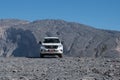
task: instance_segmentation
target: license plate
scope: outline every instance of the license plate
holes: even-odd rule
[[[54,52],[54,50],[49,50],[50,52]]]

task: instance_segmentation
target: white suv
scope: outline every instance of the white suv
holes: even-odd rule
[[[45,37],[43,41],[44,42],[39,42],[41,45],[40,52],[40,56],[43,57],[46,55],[58,55],[58,57],[62,58],[63,52],[63,46],[61,42],[58,37]]]

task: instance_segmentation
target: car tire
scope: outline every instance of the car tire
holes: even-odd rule
[[[62,54],[57,55],[60,57],[58,58],[62,58],[63,57]]]
[[[39,56],[42,58],[44,58],[44,55],[42,54]]]

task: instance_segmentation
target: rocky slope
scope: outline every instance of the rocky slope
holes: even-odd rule
[[[46,36],[56,36],[60,37],[61,40],[64,41],[64,55],[69,56],[90,57],[114,57],[112,58],[120,57],[120,32],[116,31],[102,30],[96,29],[94,28],[83,24],[71,22],[67,22],[62,20],[39,20],[31,22],[13,19],[9,19],[3,20],[4,19],[0,20],[0,56],[5,56],[28,57],[39,57],[39,49],[40,45],[37,43],[41,40]]]
[[[87,58],[69,57],[65,57],[60,59],[58,58],[45,58],[47,59],[39,58],[0,58],[0,80],[119,80],[120,78],[120,59],[100,58]]]

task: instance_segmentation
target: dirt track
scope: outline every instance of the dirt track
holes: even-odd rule
[[[120,59],[102,59],[82,58],[69,57],[59,58],[2,58],[1,56],[0,61],[0,80],[119,80],[120,78]]]

